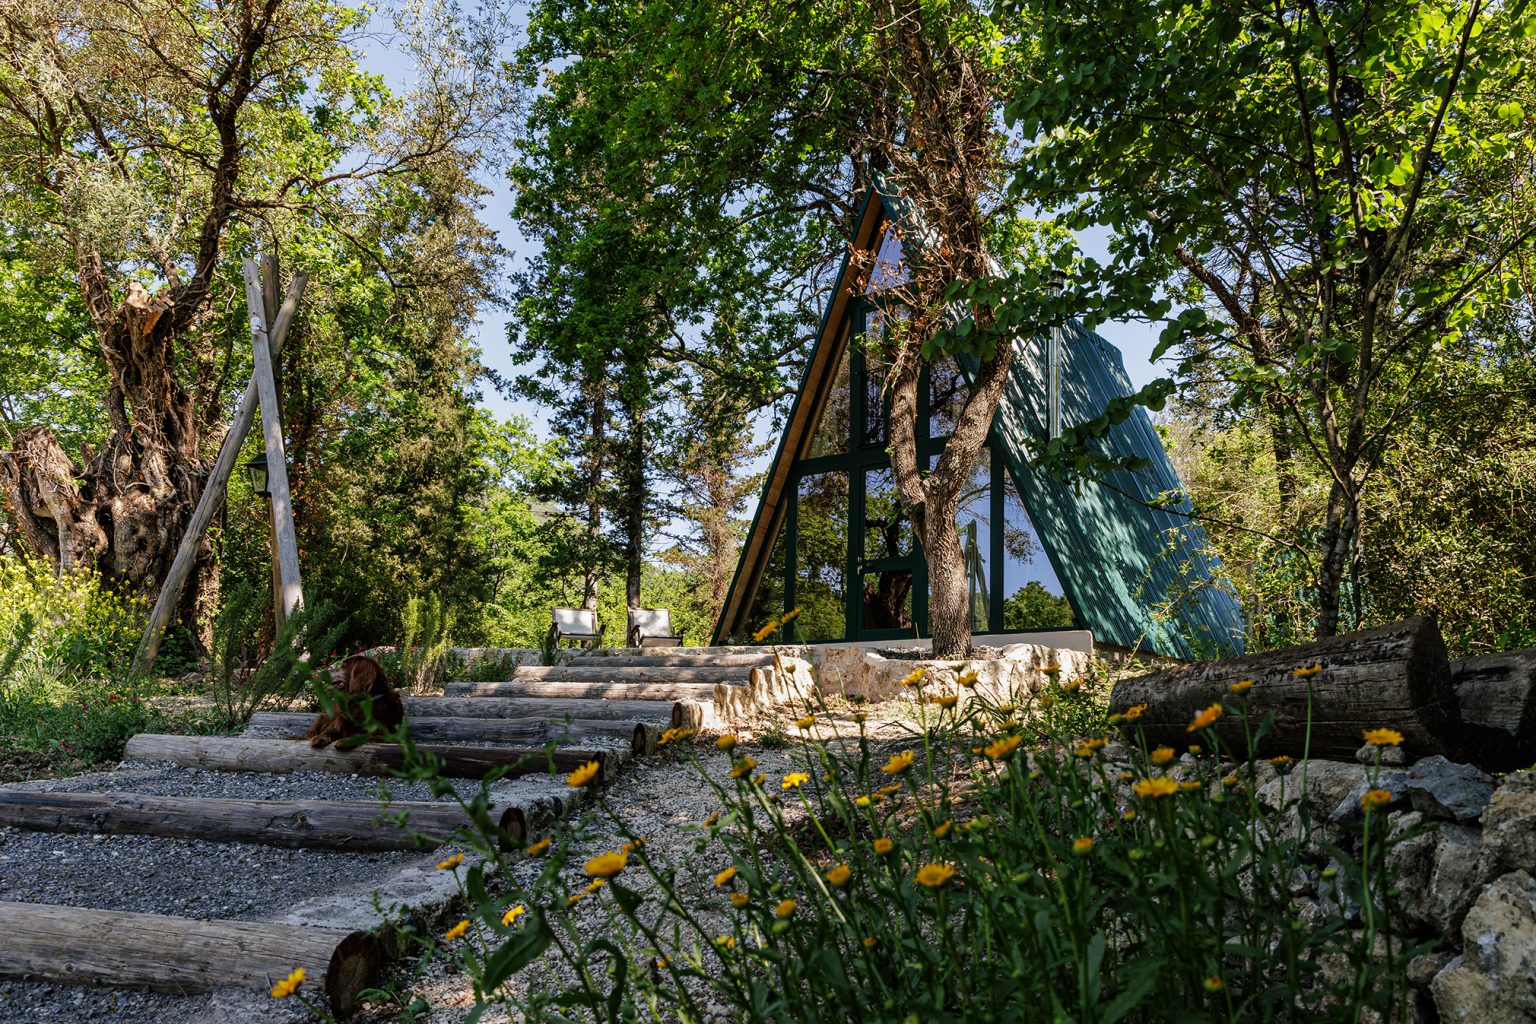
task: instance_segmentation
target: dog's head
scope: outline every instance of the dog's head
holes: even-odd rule
[[[357,694],[370,693],[386,686],[384,671],[381,665],[374,659],[363,655],[354,655],[345,659],[331,674],[332,682],[345,692]]]

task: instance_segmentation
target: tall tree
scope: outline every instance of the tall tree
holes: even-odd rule
[[[1002,16],[1028,21],[1038,40],[1036,72],[1019,83],[1007,112],[1028,144],[1014,185],[1035,204],[1067,211],[1073,226],[1106,225],[1115,236],[1108,264],[1085,263],[1076,299],[1091,308],[1114,304],[1161,317],[1169,301],[1150,286],[1165,281],[1185,309],[1164,333],[1159,352],[1179,346],[1185,382],[1214,381],[1202,394],[1231,412],[1258,417],[1266,434],[1281,506],[1295,511],[1285,545],[1309,564],[1320,637],[1357,623],[1367,614],[1363,514],[1395,441],[1465,330],[1520,288],[1512,256],[1528,248],[1536,222],[1528,188],[1536,150],[1529,128],[1531,16],[1524,2],[1339,3],[1167,0],[1152,3],[1004,0]],[[1316,477],[1325,492],[1315,519],[1297,499],[1298,479]]]
[[[19,429],[0,468],[10,508],[29,546],[61,567],[97,566],[118,583],[153,590],[168,565],[206,480],[208,452],[222,427],[232,341],[207,323],[225,301],[241,301],[223,267],[231,238],[246,247],[283,217],[319,218],[346,235],[345,203],[365,202],[368,185],[468,144],[486,130],[487,108],[462,76],[426,74],[419,102],[398,101],[359,69],[351,41],[364,27],[366,12],[321,0],[267,0],[238,4],[93,0],[62,6],[24,0],[0,12],[0,156],[7,220],[28,225],[53,267],[69,266],[101,358],[105,437],[74,460],[46,424]],[[184,592],[184,615],[201,589],[194,584]]]

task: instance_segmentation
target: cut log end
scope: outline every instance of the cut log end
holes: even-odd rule
[[[325,999],[335,1013],[341,1016],[349,1015],[358,1005],[361,992],[369,987],[382,965],[382,945],[377,936],[367,932],[357,931],[346,936],[337,946],[330,959],[324,981]]]

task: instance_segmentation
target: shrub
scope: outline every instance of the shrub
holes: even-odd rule
[[[346,621],[324,602],[304,606],[288,617],[276,636],[271,653],[256,665],[254,654],[267,594],[243,583],[230,592],[214,623],[213,694],[225,729],[239,728],[257,711],[286,710],[301,693],[307,693],[329,681],[329,662],[346,627]]]
[[[0,557],[0,650],[12,649],[24,633],[27,640],[16,661],[50,665],[66,675],[104,677],[123,671],[130,662],[141,634],[147,608],[141,596],[117,592],[107,587],[99,575],[88,569],[77,569],[57,576],[47,564]]]
[[[402,615],[402,644],[400,650],[400,669],[404,685],[418,692],[441,686],[444,681],[449,644],[448,635],[452,627],[452,616],[439,596],[434,594],[424,599],[414,596],[409,599]]]
[[[462,872],[471,910],[454,947],[482,1002],[498,1002],[506,979],[541,956],[560,960],[553,987],[531,986],[517,1007],[527,1020],[731,1019],[745,1021],[1116,1021],[1120,1020],[1357,1021],[1368,1010],[1387,1016],[1403,1009],[1405,962],[1420,950],[1393,946],[1383,810],[1365,807],[1355,855],[1327,846],[1328,867],[1318,862],[1311,805],[1291,793],[1286,811],[1300,827],[1275,829],[1255,790],[1278,770],[1250,756],[1228,757],[1209,728],[1196,732],[1203,751],[1184,762],[1151,756],[1129,722],[1128,771],[1106,760],[1107,735],[1072,735],[1060,723],[1092,719],[1091,698],[1051,681],[1052,717],[1041,718],[1039,701],[925,703],[912,742],[883,748],[864,729],[848,741],[820,738],[816,707],[798,724],[799,770],[769,781],[746,754],[709,751],[704,757],[734,759],[729,780],[687,751],[720,800],[719,813],[696,825],[703,869],[655,856],[599,791],[595,801],[629,842],[583,865],[590,884],[572,893],[566,869],[576,867],[566,831],[547,851],[538,879],[493,899],[479,865]],[[1327,920],[1304,922],[1290,888],[1300,876],[1316,883]],[[597,901],[607,924],[579,926],[570,907]],[[1245,715],[1245,698],[1236,695],[1223,713]],[[480,851],[491,859],[503,856],[482,836]]]

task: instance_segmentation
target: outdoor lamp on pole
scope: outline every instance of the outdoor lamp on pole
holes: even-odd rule
[[[267,488],[268,484],[268,464],[264,450],[244,464],[254,492],[257,496],[271,499],[271,495]]]

